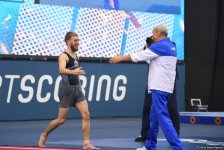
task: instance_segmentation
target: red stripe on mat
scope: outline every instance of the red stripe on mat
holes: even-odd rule
[[[45,148],[41,147],[30,147],[26,146],[28,147],[21,146],[23,147],[19,146],[0,146],[0,150],[80,150],[82,149],[74,148],[53,148],[43,147]]]

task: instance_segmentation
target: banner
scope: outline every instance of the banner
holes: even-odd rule
[[[61,78],[59,74],[57,61],[5,60],[0,60],[0,121],[7,120],[26,120],[45,119],[49,119],[57,117],[58,109],[58,103],[59,101],[58,94]],[[147,83],[147,63],[130,63],[110,64],[107,62],[99,62],[88,61],[80,63],[86,73],[84,76],[80,76],[80,78],[84,94],[89,104],[89,108],[91,117],[140,117],[143,109],[144,94]],[[177,82],[177,93],[179,109],[181,111],[184,106],[184,93],[183,88],[184,82],[183,69],[183,65],[178,67],[179,71],[179,78]],[[80,113],[72,107],[69,114],[70,118],[80,117]]]
[[[2,60],[0,64],[0,120],[14,120],[47,119],[57,117],[59,97],[58,96],[58,92],[61,79],[59,74],[57,61],[28,61]],[[113,65],[106,62],[101,63],[93,62],[84,62],[80,64],[86,72],[85,76],[80,76],[81,82],[85,96],[89,103],[90,112],[92,117],[107,116],[140,116],[141,114],[144,97],[144,91],[147,84],[147,64],[131,64],[127,63],[121,64],[115,64]],[[72,108],[69,117],[77,117],[81,116]]]

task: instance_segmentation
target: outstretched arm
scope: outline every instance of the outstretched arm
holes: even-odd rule
[[[130,55],[124,56],[119,55],[117,56],[111,57],[109,61],[112,65],[113,64],[117,63],[122,62],[122,61],[127,62],[131,61],[131,56]]]

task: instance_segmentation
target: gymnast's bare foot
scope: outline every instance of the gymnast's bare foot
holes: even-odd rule
[[[101,149],[94,146],[90,143],[88,143],[83,145],[83,149],[88,149],[95,150],[99,150]]]
[[[46,135],[42,133],[39,140],[38,145],[40,147],[45,147],[45,143],[47,138],[46,139]]]

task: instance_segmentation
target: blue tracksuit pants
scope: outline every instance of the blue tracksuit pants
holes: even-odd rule
[[[158,135],[159,130],[159,126],[160,126],[167,140],[171,146],[173,150],[184,150],[184,148],[174,128],[168,112],[167,105],[167,103],[170,98],[170,97],[172,94],[165,92],[156,90],[152,90],[152,104],[150,114],[150,130],[148,134],[145,147],[148,149],[146,150],[156,150],[157,137]]]

